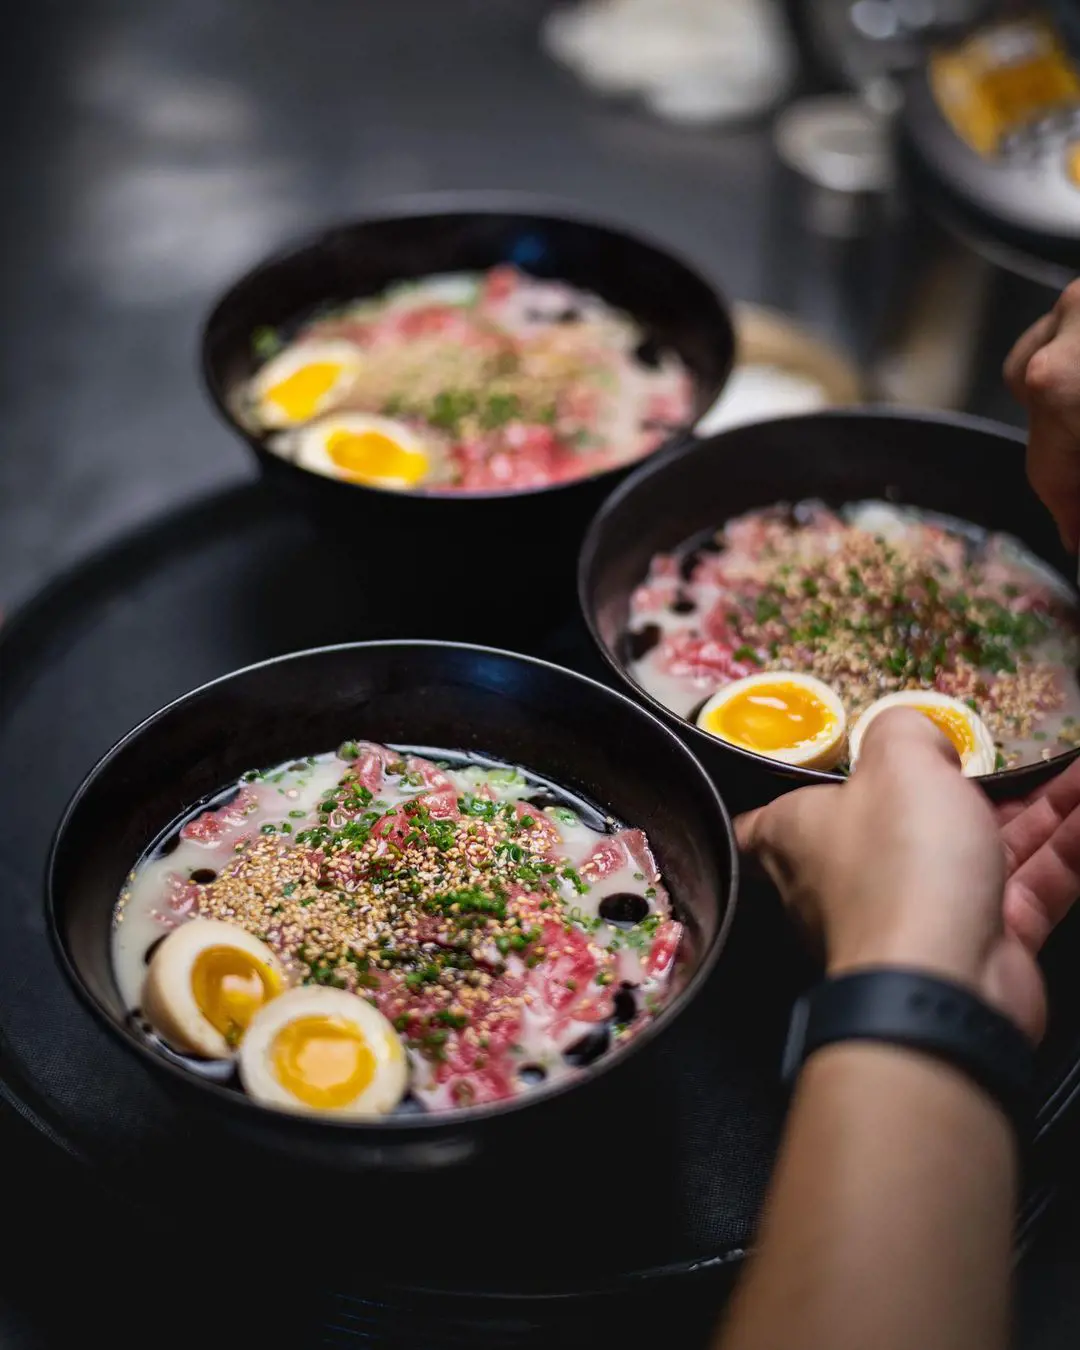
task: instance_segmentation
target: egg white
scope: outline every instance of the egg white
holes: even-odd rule
[[[965,776],[976,776],[995,772],[997,751],[992,735],[976,711],[960,700],[932,690],[906,690],[883,696],[868,707],[853,724],[850,741],[850,757],[853,768],[858,757],[868,727],[877,716],[890,708],[907,707],[919,711],[929,708],[948,710],[960,718],[970,734],[971,748],[961,753],[961,767]]]
[[[280,990],[286,986],[287,980],[277,956],[265,943],[237,926],[217,920],[194,918],[168,934],[152,956],[143,985],[140,1002],[142,1013],[167,1043],[178,1051],[215,1059],[231,1058],[236,1051],[204,1014],[196,1000],[192,982],[194,963],[201,953],[211,948],[230,947],[248,955],[272,973]]]
[[[339,339],[293,343],[258,370],[249,385],[249,397],[259,423],[265,428],[274,429],[298,425],[306,422],[335,406],[351,388],[363,364],[363,355],[359,348],[348,341]],[[271,396],[275,388],[305,368],[318,364],[328,364],[337,368],[337,374],[329,388],[299,415],[295,416]]]
[[[345,990],[324,986],[305,986],[290,990],[264,1006],[251,1021],[241,1044],[238,1065],[243,1086],[252,1099],[276,1108],[299,1113],[333,1116],[340,1119],[365,1119],[390,1112],[405,1093],[408,1083],[408,1063],[402,1042],[388,1020],[370,1002]],[[371,1082],[350,1103],[322,1110],[299,1099],[278,1079],[273,1062],[274,1039],[291,1022],[311,1017],[324,1017],[347,1023],[358,1031],[374,1055],[376,1068]]]
[[[712,714],[742,695],[756,690],[763,696],[772,688],[797,687],[806,691],[825,707],[830,719],[817,735],[796,745],[765,750],[732,739],[729,743],[784,763],[808,768],[827,769],[834,767],[844,754],[846,738],[846,711],[838,695],[825,683],[813,676],[799,672],[779,670],[753,674],[734,681],[724,686],[705,703],[696,719],[698,727],[721,740],[727,739],[709,725]]]

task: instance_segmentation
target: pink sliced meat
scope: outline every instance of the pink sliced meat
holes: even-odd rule
[[[591,944],[583,931],[573,924],[567,928],[555,921],[544,923],[540,940],[545,949],[544,961],[529,974],[527,987],[532,996],[531,1010],[534,1016],[548,1015],[554,1031],[572,1021],[600,1021],[612,1016],[614,982],[612,974],[614,964],[612,956]],[[610,977],[606,983],[597,983],[598,977]]]
[[[400,848],[403,844],[406,837],[415,827],[402,806],[392,811],[386,813],[372,825],[372,836]]]
[[[547,855],[557,848],[562,842],[562,836],[555,822],[539,809],[521,801],[517,801],[513,805],[519,821],[530,819],[533,824],[523,828],[523,840],[532,852]]]
[[[350,766],[350,771],[360,783],[374,793],[378,792],[384,780],[385,768],[389,753],[385,748],[362,741],[359,745],[359,754]]]
[[[676,598],[680,585],[679,560],[673,555],[658,555],[653,559],[647,580],[634,591],[632,599],[632,607],[635,612],[650,609],[664,609]]]
[[[413,774],[419,774],[428,790],[417,795],[416,800],[428,810],[432,816],[438,819],[454,819],[460,816],[457,804],[458,791],[451,779],[436,765],[430,761],[419,757],[410,757],[406,762],[406,770]]]
[[[572,424],[578,423],[582,431],[586,431],[595,424],[601,413],[602,393],[599,389],[585,385],[569,387],[562,392],[559,401],[559,415]],[[598,365],[603,363],[602,355],[598,353]]]
[[[644,420],[663,424],[667,426],[675,426],[684,421],[686,414],[686,400],[682,390],[653,393],[647,400],[644,411]]]
[[[181,838],[208,845],[216,844],[242,824],[247,817],[258,808],[260,799],[258,793],[249,786],[243,786],[232,801],[220,808],[204,812],[184,825],[180,831]]]
[[[560,477],[562,449],[551,427],[516,423],[489,437],[459,444],[453,452],[462,488],[475,491],[492,491],[541,487]]]
[[[650,884],[655,883],[659,878],[659,871],[646,836],[642,830],[635,828],[621,830],[616,838],[621,842],[636,870],[641,872]]]
[[[405,762],[407,772],[420,775],[425,786],[432,789],[440,789],[453,788],[454,784],[444,771],[431,761],[417,756],[411,756]]]
[[[628,857],[620,837],[616,835],[604,840],[596,846],[578,870],[583,880],[590,884],[608,876],[626,866]]]
[[[457,804],[457,790],[451,784],[449,787],[430,791],[419,795],[416,800],[426,807],[432,817],[439,819],[458,819],[460,815]]]
[[[461,1106],[478,1105],[503,1099],[514,1094],[516,1065],[511,1049],[521,1038],[522,1004],[512,1001],[522,995],[523,983],[519,977],[505,974],[496,978],[488,989],[489,997],[485,1003],[476,1005],[468,1026],[462,1029],[439,1027],[437,1012],[443,1006],[435,998],[410,1000],[412,1012],[404,1035],[422,1037],[425,1029],[433,1026],[446,1034],[438,1057],[432,1061],[432,1076],[436,1084],[447,1092],[452,1102]]]
[[[632,599],[632,609],[635,615],[640,615],[642,611],[666,609],[677,597],[679,590],[679,582],[677,578],[660,578],[646,582],[634,591]]]
[[[184,916],[194,913],[198,907],[200,892],[198,884],[182,877],[177,873],[168,873],[165,884],[165,902],[171,915]]]
[[[669,920],[658,926],[644,964],[646,974],[655,979],[663,978],[669,973],[675,960],[682,937],[683,925],[674,920]]]
[[[710,637],[700,637],[684,632],[670,635],[660,645],[657,658],[660,668],[677,677],[687,677],[720,685],[760,670],[758,662],[736,658],[730,645]]]
[[[480,300],[481,307],[500,304],[518,289],[520,277],[516,269],[510,265],[492,267],[484,277]]]

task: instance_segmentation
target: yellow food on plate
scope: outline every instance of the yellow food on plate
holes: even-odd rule
[[[308,421],[339,403],[352,386],[362,367],[363,357],[359,348],[345,340],[301,342],[286,349],[260,369],[252,381],[250,394],[261,425],[268,428],[292,427]]]
[[[323,986],[306,986],[293,989],[264,1007],[251,1022],[240,1048],[239,1069],[244,1088],[254,1100],[292,1112],[333,1115],[343,1119],[364,1119],[392,1111],[406,1091],[409,1066],[402,1043],[389,1021],[367,1000],[346,990]]]
[[[990,732],[981,718],[970,706],[960,700],[932,690],[905,690],[884,696],[869,706],[856,721],[851,732],[850,757],[853,768],[858,757],[867,728],[876,717],[890,708],[906,707],[924,714],[944,733],[959,754],[963,773],[968,776],[994,773],[997,761],[997,749]]]
[[[408,426],[394,420],[367,414],[342,412],[322,418],[290,435],[291,445],[281,447],[301,467],[330,477],[381,488],[399,490],[414,488],[436,476],[440,460],[432,446]]]
[[[267,945],[239,927],[217,920],[194,918],[166,936],[151,958],[142,991],[141,1006],[143,1014],[165,1041],[178,1051],[213,1059],[231,1057],[256,1013],[285,989],[286,979],[277,957]]]
[[[739,747],[785,763],[808,768],[831,769],[843,758],[845,748],[846,714],[841,700],[827,684],[812,676],[790,671],[773,671],[747,676],[724,686],[706,702],[697,717],[697,725],[706,732]]]

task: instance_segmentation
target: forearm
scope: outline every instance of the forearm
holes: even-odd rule
[[[1010,1125],[989,1099],[960,1073],[923,1055],[889,1047],[848,1042],[814,1054],[801,1075],[759,1238],[759,1254],[752,1260],[717,1346],[724,1350],[1001,1350],[1008,1333],[1011,1234],[1018,1168]]]

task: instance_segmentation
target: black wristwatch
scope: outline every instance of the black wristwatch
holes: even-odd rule
[[[793,1011],[783,1063],[783,1079],[790,1085],[809,1056],[828,1044],[851,1039],[891,1043],[920,1051],[958,1067],[995,1099],[1012,1121],[1022,1139],[1030,1132],[1034,1066],[1033,1045],[1015,1024],[959,984],[913,970],[881,967],[870,968],[829,979],[799,999]]]

